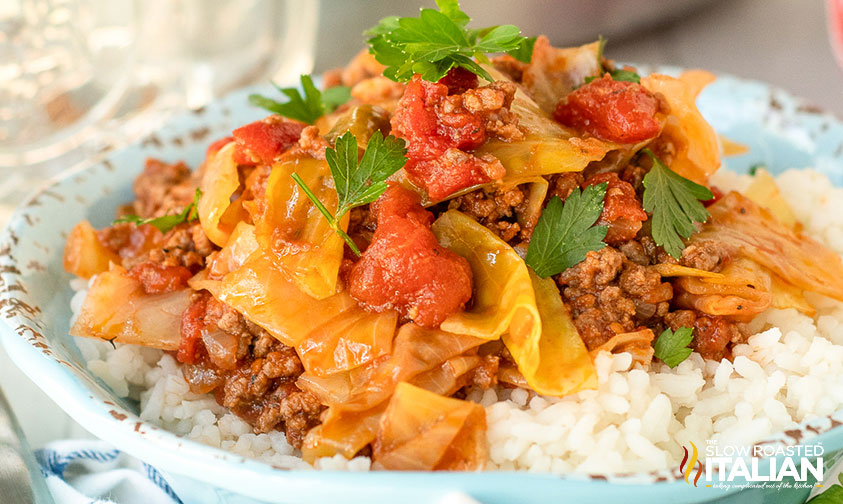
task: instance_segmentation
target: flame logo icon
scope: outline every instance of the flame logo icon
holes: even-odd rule
[[[689,460],[689,450],[685,447],[683,447],[684,452],[684,456],[680,464],[680,470],[684,475],[685,482],[691,484],[689,479],[692,472],[698,461],[698,450],[694,443],[690,442],[692,449]],[[693,481],[694,486],[696,487],[698,481],[701,476],[703,468],[702,462],[699,460],[699,466]]]

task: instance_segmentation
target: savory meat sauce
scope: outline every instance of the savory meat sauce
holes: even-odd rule
[[[561,395],[596,386],[591,357],[597,351],[630,351],[649,367],[656,335],[692,327],[692,348],[708,359],[731,358],[730,347],[746,339],[744,324],[788,292],[792,301],[805,289],[841,297],[841,288],[811,277],[800,279],[767,245],[787,242],[795,253],[820,246],[778,222],[772,214],[737,194],[710,196],[704,182],[719,165],[716,137],[692,103],[707,76],[652,76],[625,81],[594,44],[559,50],[540,37],[527,63],[506,54],[480,70],[459,64],[434,81],[418,73],[400,82],[369,54],[361,53],[348,68],[327,73],[326,84],[350,86],[350,100],[334,109],[323,104],[309,123],[276,115],[239,128],[209,146],[205,163],[192,173],[184,163],[149,160],[134,186],[136,200],[118,213],[124,220],[96,232],[85,222],[71,232],[64,257],[67,271],[94,280],[73,334],[152,346],[174,353],[193,392],[213,392],[218,402],[249,422],[257,433],[280,429],[309,462],[322,456],[371,453],[379,467],[390,469],[470,469],[482,467],[485,455],[483,409],[464,400],[466,387],[516,386]],[[680,197],[705,217],[680,220],[663,207]],[[138,314],[154,318],[154,337],[138,329]],[[127,309],[105,309],[96,299],[125,298]],[[402,147],[394,170],[383,168],[396,146]],[[571,373],[545,360],[560,359],[583,372]],[[352,133],[351,152],[340,149]],[[755,237],[752,225],[768,231]],[[370,178],[357,181],[356,169]]]

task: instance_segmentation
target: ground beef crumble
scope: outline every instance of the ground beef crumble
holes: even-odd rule
[[[144,170],[136,179],[133,187],[136,198],[133,204],[134,213],[142,218],[159,217],[169,213],[176,213],[192,202],[195,190],[198,184],[187,165],[183,162],[169,163],[150,158],[146,162]]]
[[[492,231],[505,241],[510,242],[517,238],[521,240],[528,239],[533,229],[523,229],[517,219],[517,215],[524,210],[527,202],[528,190],[526,185],[503,188],[494,186],[475,190],[464,195],[451,199],[447,204],[447,209],[456,209],[466,214]]]
[[[589,349],[593,349],[609,340],[614,334],[633,331],[642,326],[651,328],[659,335],[665,328],[694,327],[693,348],[706,358],[719,360],[730,355],[729,346],[743,342],[746,336],[742,325],[720,317],[712,316],[689,310],[676,309],[671,303],[674,288],[649,266],[659,263],[664,251],[656,252],[651,239],[647,237],[621,243],[588,253],[585,260],[556,276],[563,299],[584,342]],[[707,245],[685,249],[689,259],[683,256],[682,263],[689,266],[714,271],[727,259],[723,247],[713,242]]]
[[[185,364],[182,372],[195,391],[206,392],[213,391],[218,402],[251,424],[258,434],[282,428],[290,445],[299,448],[307,431],[319,423],[319,417],[324,407],[314,395],[298,388],[294,383],[304,370],[294,348],[287,346],[228,306],[218,301],[203,291],[195,295],[194,304],[199,303],[200,309],[196,316],[201,327],[201,335],[218,330],[235,339],[236,343],[229,348],[231,355],[213,355],[201,341],[192,348],[196,355],[195,362]],[[182,329],[182,338],[192,337],[184,331],[192,325],[185,322]],[[232,365],[221,365],[222,361],[229,361]]]
[[[98,238],[103,245],[120,256],[123,267],[129,270],[143,263],[151,263],[165,267],[183,267],[195,273],[204,268],[206,257],[218,248],[207,238],[198,221],[198,220],[180,224],[163,234],[151,225],[138,226],[132,223],[116,223],[98,232]],[[136,199],[132,206],[124,210],[122,214],[133,213],[143,218],[152,218],[179,212],[193,201],[195,191],[199,184],[197,173],[193,172],[182,162],[169,164],[155,159],[148,159],[143,172],[135,179],[134,188]]]

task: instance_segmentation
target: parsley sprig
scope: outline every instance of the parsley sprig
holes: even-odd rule
[[[192,221],[199,217],[197,208],[198,203],[202,196],[202,192],[199,187],[195,191],[193,201],[184,208],[181,213],[166,215],[155,218],[142,218],[136,215],[126,215],[114,220],[113,224],[125,222],[134,223],[138,226],[146,224],[150,224],[158,229],[163,233],[167,233],[168,231],[182,223]]]
[[[692,349],[688,347],[693,339],[693,328],[687,327],[681,327],[674,332],[669,328],[664,330],[657,339],[654,346],[655,351],[654,355],[661,360],[671,368],[675,367],[686,359],[692,353]]]
[[[636,72],[623,69],[618,69],[610,70],[603,64],[604,52],[607,41],[608,40],[601,35],[598,40],[597,62],[602,74],[603,73],[609,73],[614,81],[625,81],[629,82],[640,83],[640,77]],[[585,78],[585,83],[588,84],[599,76],[589,76]]]
[[[525,259],[526,263],[541,277],[553,276],[575,265],[585,259],[587,252],[601,250],[605,245],[603,240],[608,230],[607,226],[593,226],[603,211],[604,199],[608,184],[603,183],[586,187],[582,192],[576,187],[563,204],[562,200],[555,196],[548,202],[537,223],[530,241]]]
[[[652,236],[657,245],[663,246],[665,251],[674,258],[679,259],[685,247],[682,238],[688,239],[696,230],[695,223],[703,223],[711,216],[701,202],[714,198],[712,192],[705,187],[685,178],[671,170],[648,149],[643,150],[652,160],[652,168],[643,179],[644,190],[643,197],[643,209],[652,214],[651,225]]]
[[[640,76],[636,72],[628,70],[622,69],[618,69],[607,72],[615,81],[623,81],[636,83],[640,83]],[[587,76],[584,82],[587,84],[594,80],[600,78],[596,76]]]
[[[380,131],[376,131],[369,140],[363,156],[358,163],[358,146],[356,136],[349,131],[337,139],[336,148],[326,148],[326,160],[333,176],[338,198],[338,207],[334,216],[315,195],[297,173],[291,174],[292,178],[325,218],[336,233],[343,238],[353,252],[359,257],[361,253],[355,243],[339,225],[339,220],[352,208],[373,202],[387,189],[386,179],[403,167],[406,161],[404,141],[391,135],[384,138]]]
[[[288,98],[287,102],[281,103],[258,94],[249,95],[249,103],[280,115],[311,124],[327,113],[331,112],[351,98],[350,88],[343,86],[332,87],[320,92],[314,84],[310,76],[306,75],[300,75],[301,87],[304,91],[303,97],[297,87],[281,88],[273,83],[276,89]]]
[[[460,10],[458,0],[435,0],[439,10],[422,8],[418,18],[404,17],[388,17],[381,20],[377,26],[367,31],[370,53],[374,55],[376,60],[387,66],[383,74],[392,80],[403,82],[410,80],[418,72],[424,80],[437,81],[446,75],[451,68],[462,67],[488,80],[493,80],[485,69],[476,62],[474,58],[483,63],[488,63],[487,53],[507,53],[524,62],[530,62],[535,37],[529,38],[521,36],[520,29],[513,25],[501,25],[478,29],[467,28],[470,17]]]

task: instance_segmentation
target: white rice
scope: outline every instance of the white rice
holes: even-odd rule
[[[648,371],[633,367],[630,354],[602,354],[595,360],[600,388],[560,399],[539,396],[522,389],[499,389],[469,392],[469,398],[482,404],[487,411],[489,459],[488,469],[562,473],[613,474],[677,468],[689,440],[700,446],[712,438],[722,445],[745,446],[808,419],[833,413],[843,404],[843,303],[812,295],[819,314],[813,319],[792,310],[768,310],[749,325],[754,335],[733,350],[733,362],[705,360],[695,353],[674,369],[655,362]],[[192,395],[173,358],[160,351],[119,344],[116,349],[106,342],[80,338],[76,339],[91,372],[102,378],[118,395],[140,399],[141,418],[194,440],[284,468],[309,469],[280,432],[255,435],[246,423],[216,403],[212,395]],[[843,189],[834,188],[824,175],[810,170],[790,170],[777,178],[806,233],[843,255]],[[361,456],[349,462],[339,456],[317,461],[315,468],[339,470],[369,470],[370,460]],[[711,181],[721,189],[744,189],[751,178],[720,170]],[[85,296],[85,282],[73,282],[78,292],[71,304],[75,314]]]

